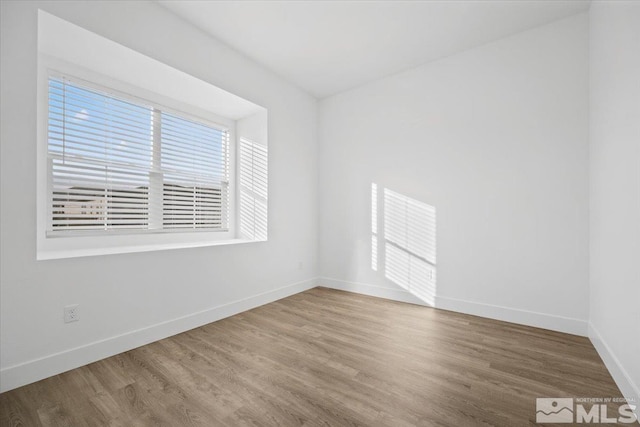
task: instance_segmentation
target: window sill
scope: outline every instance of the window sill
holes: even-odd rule
[[[143,245],[116,246],[108,247],[100,247],[76,249],[64,249],[38,250],[37,255],[37,260],[47,260],[71,258],[119,254],[156,251],[217,246],[230,245],[261,242],[256,240],[242,239],[227,239],[222,240],[170,243],[159,243]]]

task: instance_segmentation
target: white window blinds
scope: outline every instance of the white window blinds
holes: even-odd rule
[[[161,113],[161,161],[163,177],[163,228],[226,228],[228,221],[228,172],[229,168],[228,159],[228,132],[213,128],[166,113]]]
[[[267,230],[268,173],[267,163],[268,157],[268,151],[266,146],[249,140],[245,138],[240,138],[239,153],[240,161],[239,165],[240,171],[240,232],[243,237],[253,240],[267,240],[268,235]]]
[[[168,113],[150,103],[122,96],[62,77],[49,76],[48,123],[48,180],[50,201],[49,232],[63,234],[72,231],[96,232],[125,229],[158,231],[170,229],[226,229],[228,225],[229,134],[227,130]]]

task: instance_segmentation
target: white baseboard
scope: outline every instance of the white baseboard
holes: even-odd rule
[[[4,392],[109,357],[150,343],[254,308],[298,293],[315,287],[317,283],[317,278],[312,278],[240,300],[225,304],[202,311],[113,337],[16,365],[4,368],[0,372],[0,392]]]
[[[362,283],[344,281],[342,280],[324,277],[318,278],[318,286],[357,293],[396,301],[430,306],[423,301],[419,299],[404,289],[395,289]]]
[[[583,320],[512,308],[444,297],[436,297],[435,306],[437,308],[494,319],[514,323],[583,336],[587,336],[587,321]],[[351,282],[325,277],[321,277],[318,281],[318,285],[336,289],[369,295],[397,301],[428,305],[404,289],[394,289],[367,284]]]
[[[584,320],[543,313],[502,306],[488,304],[445,297],[436,297],[436,307],[442,309],[468,314],[519,324],[566,333],[587,337],[588,327],[588,322]]]
[[[634,399],[636,407],[635,412],[639,420],[640,418],[640,384],[635,384],[633,380],[609,346],[591,322],[589,322],[588,329],[588,336],[604,363],[621,392],[623,397]]]

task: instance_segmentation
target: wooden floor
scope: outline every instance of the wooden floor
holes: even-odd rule
[[[463,426],[470,425],[522,426],[535,424],[535,397],[620,397],[620,393],[588,339],[560,333],[333,290],[317,288],[0,395],[0,425],[31,426],[227,426],[250,425],[281,426]]]

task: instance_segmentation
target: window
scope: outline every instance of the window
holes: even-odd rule
[[[163,107],[77,79],[50,73],[48,80],[48,139],[47,160],[49,223],[47,229],[48,236],[137,232],[186,231],[191,230],[226,231],[229,226],[230,129],[177,113],[166,111]],[[260,194],[266,201],[266,186]]]
[[[40,10],[38,14],[37,147],[37,259],[41,260],[236,244],[267,240],[267,177],[268,111],[263,107],[213,84]],[[241,162],[241,139],[252,143],[251,161]]]

